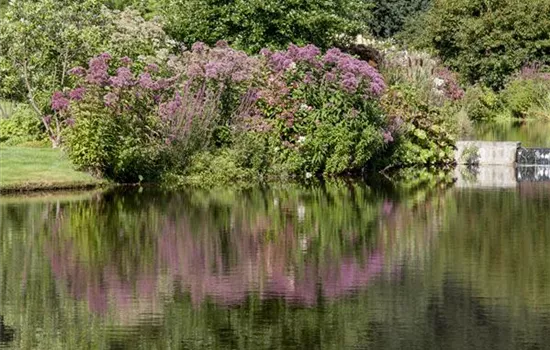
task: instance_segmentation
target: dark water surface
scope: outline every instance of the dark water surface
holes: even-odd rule
[[[0,346],[27,349],[493,349],[550,349],[550,185],[543,183],[523,183],[512,189],[485,190],[449,188],[382,190],[362,184],[339,183],[309,188],[296,186],[240,191],[195,191],[164,193],[155,190],[75,193],[30,197],[1,197],[0,202]]]

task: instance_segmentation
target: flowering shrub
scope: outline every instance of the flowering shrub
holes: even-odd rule
[[[283,164],[289,173],[310,175],[322,173],[333,175],[362,170],[371,158],[379,149],[384,147],[385,119],[377,107],[377,101],[385,88],[384,80],[378,71],[367,63],[343,53],[338,49],[330,49],[323,56],[319,49],[312,45],[301,47],[290,45],[288,50],[274,52],[262,50],[265,66],[265,83],[259,87],[256,115],[247,120],[246,126],[262,133],[271,132],[278,136],[279,142],[276,149],[274,162]]]
[[[70,72],[75,78],[78,87],[66,92],[55,92],[52,98],[52,109],[56,112],[52,118],[69,126],[66,130],[66,147],[73,162],[80,167],[101,175],[123,182],[143,180],[152,180],[169,168],[182,167],[191,153],[208,145],[212,138],[215,125],[221,123],[223,114],[229,113],[227,99],[230,88],[248,78],[250,73],[250,65],[242,63],[248,57],[222,45],[212,49],[198,43],[191,51],[171,60],[168,68],[162,68],[154,64],[139,68],[126,56],[117,63],[109,54],[104,53],[90,60],[88,68],[80,67],[73,68]]]
[[[388,152],[389,166],[439,165],[453,163],[453,158],[455,137],[454,132],[455,128],[453,119],[446,116],[441,108],[431,105],[426,101],[418,97],[418,91],[404,86],[392,86],[382,100],[382,106],[389,120],[389,129],[395,137]]]

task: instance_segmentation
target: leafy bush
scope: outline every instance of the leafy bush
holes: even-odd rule
[[[276,156],[273,163],[281,165],[290,174],[322,174],[333,175],[361,171],[379,150],[384,147],[385,119],[378,107],[378,99],[385,87],[384,80],[377,70],[365,62],[343,53],[337,49],[331,49],[324,55],[313,45],[302,47],[291,45],[288,50],[275,52],[263,50],[267,72],[264,85],[260,87],[258,94],[257,115],[251,118],[260,118],[260,125],[252,125],[261,132],[274,133],[279,141],[276,150]]]
[[[57,112],[47,120],[48,125],[54,122],[65,130],[65,144],[70,158],[79,167],[121,182],[150,181],[157,179],[164,171],[184,168],[189,157],[196,151],[207,148],[212,141],[216,127],[227,122],[227,116],[232,114],[231,108],[238,109],[238,104],[231,104],[231,92],[239,89],[238,85],[249,80],[253,70],[255,60],[222,44],[212,49],[200,43],[193,46],[193,50],[171,59],[167,67],[163,69],[154,64],[142,68],[127,58],[120,59],[120,64],[114,65],[111,56],[105,53],[92,59],[88,68],[78,67],[71,70],[79,85],[70,91],[53,93],[51,108]]]
[[[475,121],[490,120],[497,116],[502,107],[499,95],[493,91],[493,90],[482,85],[476,85],[467,89],[462,104],[463,108],[469,119]]]
[[[509,82],[501,93],[501,100],[506,113],[513,118],[524,118],[532,116],[543,117],[547,118],[550,117],[550,110],[543,108],[550,104],[550,74],[541,72],[539,68],[535,66],[525,66],[522,70],[516,77]]]
[[[550,2],[546,0],[520,1],[511,0],[436,0],[429,11],[411,24],[405,39],[414,45],[432,49],[452,68],[457,70],[471,83],[479,82],[496,89],[502,88],[510,74],[517,71],[527,62],[539,61],[545,63],[550,63]]]
[[[162,13],[167,20],[167,31],[174,37],[189,46],[199,40],[211,45],[220,40],[226,40],[234,47],[243,49],[250,53],[257,53],[262,47],[285,48],[290,43],[302,45],[312,43],[325,49],[341,41],[349,41],[366,30],[364,20],[367,16],[369,7],[365,2],[358,0],[342,0],[328,1],[306,0],[301,1],[287,0],[238,0],[234,1],[216,0],[169,0]]]
[[[159,23],[152,21],[144,21],[136,11],[113,12],[108,10],[97,0],[72,1],[60,0],[48,0],[40,1],[22,0],[11,2],[0,21],[0,97],[28,102],[33,108],[37,119],[51,112],[49,104],[52,93],[69,84],[68,77],[68,69],[84,64],[91,57],[105,50],[119,56],[128,56],[134,59],[160,55],[164,60],[176,44],[168,38]],[[44,124],[54,146],[59,145],[59,130]]]
[[[390,121],[390,129],[395,139],[388,152],[389,166],[437,165],[448,164],[453,162],[455,135],[455,120],[446,115],[443,109],[431,104],[420,96],[413,86],[399,85],[391,87],[382,100],[382,106]]]
[[[4,143],[10,145],[15,145],[32,141],[41,141],[45,139],[44,127],[40,121],[34,114],[30,106],[23,104],[17,104],[14,108],[9,117],[5,118],[0,118],[0,143]]]

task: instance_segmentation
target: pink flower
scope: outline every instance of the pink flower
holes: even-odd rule
[[[155,90],[159,89],[159,84],[152,79],[150,74],[148,73],[141,73],[139,77],[138,82],[141,88]]]
[[[72,100],[78,101],[82,100],[86,92],[86,89],[83,87],[78,87],[73,90],[69,92],[69,98]]]
[[[43,120],[45,124],[49,126],[51,122],[52,117],[51,115],[47,115],[43,117]]]
[[[89,65],[88,73],[86,76],[86,81],[92,84],[97,85],[102,85],[106,84],[109,80],[108,68],[109,68],[106,57],[110,57],[103,54],[102,55],[95,57],[90,60]]]
[[[145,71],[150,72],[158,72],[159,70],[159,66],[157,64],[151,63],[152,64],[148,64],[145,68]]]
[[[200,42],[196,42],[192,45],[191,50],[196,53],[201,53],[205,51],[207,47],[205,43],[198,41]]]
[[[57,91],[52,95],[51,104],[51,108],[56,111],[60,111],[64,110],[68,108],[70,102],[65,96],[62,92]]]
[[[114,87],[124,87],[133,86],[135,83],[133,74],[129,68],[125,67],[121,67],[117,69],[117,75],[113,77],[110,78],[111,85]]]

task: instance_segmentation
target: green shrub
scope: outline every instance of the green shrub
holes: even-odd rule
[[[418,165],[441,165],[453,163],[454,147],[456,132],[456,121],[450,116],[444,113],[445,109],[430,104],[418,94],[414,87],[402,85],[391,87],[382,100],[382,106],[390,121],[390,126],[394,131],[395,139],[388,151],[389,165],[404,167]]]
[[[190,47],[196,40],[212,45],[219,40],[227,40],[233,47],[245,50],[250,53],[256,53],[264,47],[284,49],[291,43],[302,45],[312,43],[323,48],[328,48],[338,42],[352,40],[367,29],[364,20],[368,14],[368,4],[360,0],[340,0],[328,1],[306,0],[299,1],[291,0],[238,0],[234,1],[216,0],[169,0],[163,10],[163,14],[167,21],[167,32]]]
[[[499,95],[489,88],[479,85],[474,85],[466,90],[465,96],[462,102],[462,106],[469,119],[473,121],[490,120],[495,118],[499,114],[502,109],[501,101]]]
[[[0,143],[11,145],[15,145],[27,142],[36,141],[41,141],[47,138],[44,131],[44,126],[39,119],[37,119],[30,106],[23,104],[18,104],[13,110],[8,118],[0,118]]]
[[[519,70],[525,63],[537,61],[550,64],[550,4],[549,0],[520,1],[514,0],[435,0],[433,5],[426,15],[420,17],[411,23],[404,39],[413,45],[432,49],[452,68],[457,70],[471,83],[479,82],[498,90],[504,86],[509,75]]]
[[[550,79],[538,77],[526,78],[519,76],[509,82],[501,93],[501,98],[506,114],[513,118],[527,118],[537,114],[540,118],[540,112],[544,110],[542,107],[547,105],[550,99]],[[544,117],[548,117],[548,115],[541,115]]]

